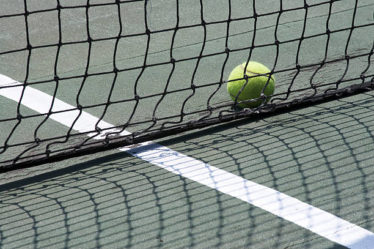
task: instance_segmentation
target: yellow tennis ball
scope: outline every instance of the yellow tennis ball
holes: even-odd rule
[[[269,96],[273,94],[275,87],[275,79],[273,75],[270,75],[270,70],[264,65],[260,63],[253,61],[249,61],[247,66],[245,69],[246,62],[234,68],[230,74],[228,79],[227,90],[233,101],[237,98],[237,102],[255,99],[260,97],[262,92],[267,96]],[[244,109],[248,107],[253,108],[258,107],[263,102],[261,98],[259,100],[251,102],[241,103],[237,104]],[[248,77],[246,80],[244,77],[244,70],[246,71],[245,73]],[[270,97],[267,97],[265,101],[266,102],[270,100]]]

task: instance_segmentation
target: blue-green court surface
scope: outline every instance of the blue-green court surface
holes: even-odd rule
[[[337,248],[374,249],[374,114],[374,92],[368,92],[259,119],[244,119],[163,138],[141,145],[120,148],[0,174],[0,248],[189,248],[314,249]],[[119,42],[117,54],[113,54],[115,40],[101,39],[118,35],[117,6],[108,0],[97,0],[89,10],[91,38],[101,40],[92,44],[88,77],[78,99],[83,106],[94,106],[108,100],[109,84],[113,82],[113,74],[98,75],[116,66],[121,69],[142,66],[147,36],[131,36],[144,30],[144,19],[147,18],[150,31],[170,27],[170,32],[152,33],[148,50],[147,64],[170,61],[171,38],[174,34],[173,55],[178,62],[168,87],[169,91],[190,87],[193,73],[196,86],[201,86],[185,105],[185,111],[192,111],[206,105],[207,99],[217,88],[208,85],[227,78],[232,68],[248,59],[248,51],[241,50],[253,42],[263,45],[276,34],[279,41],[294,40],[280,45],[278,50],[260,46],[252,50],[252,58],[271,67],[278,58],[275,93],[286,92],[292,78],[296,77],[292,90],[307,93],[313,71],[305,69],[299,76],[282,70],[294,67],[297,53],[300,65],[319,63],[325,55],[326,38],[318,35],[326,32],[327,19],[331,30],[343,29],[330,35],[329,57],[337,59],[346,53],[355,55],[370,52],[372,47],[373,3],[369,0],[359,0],[354,24],[363,26],[353,31],[348,47],[344,46],[352,24],[354,1],[333,1],[331,16],[323,1],[305,1],[312,6],[305,17],[304,2],[282,1],[284,11],[280,16],[269,14],[258,19],[254,33],[254,19],[242,18],[251,13],[279,13],[279,6],[268,1],[228,0],[202,1],[148,1],[148,17],[144,17],[144,1],[122,1],[122,18],[124,39]],[[30,83],[44,80],[52,82],[56,72],[60,78],[73,78],[60,81],[55,105],[66,108],[74,104],[82,80],[73,76],[84,74],[87,64],[87,43],[72,43],[87,40],[86,9],[68,8],[59,11],[63,42],[72,44],[61,46],[58,61],[55,69],[56,47],[42,47],[59,41],[57,11],[41,11],[56,7],[55,1],[29,1],[27,10],[34,12],[28,16],[30,44],[44,48],[33,49],[27,66],[26,38],[23,14],[12,17],[0,18],[0,87],[7,81],[22,82],[26,79]],[[18,108],[19,92],[0,89],[0,119],[13,119],[18,112],[25,116],[45,112],[56,84],[34,84],[26,88],[24,101]],[[366,73],[373,76],[373,58],[352,56],[347,72],[345,61],[334,64],[328,71],[321,70],[313,77],[317,83],[333,82],[371,64]],[[170,65],[160,65],[145,70],[137,86],[139,95],[150,95],[162,91],[170,73]],[[140,70],[120,72],[110,101],[133,97],[133,83]],[[158,117],[181,114],[181,100],[192,93],[188,91],[167,95],[155,113]],[[230,1],[232,14],[238,19],[230,23],[228,45],[232,51],[221,76],[222,65],[226,56],[204,57],[195,71],[196,61],[187,59],[200,53],[213,54],[225,49],[227,25],[222,20],[227,18]],[[20,123],[8,143],[15,143],[32,137],[44,117],[35,116]],[[110,106],[103,118],[105,125],[118,125],[131,115],[132,107],[122,102]],[[38,136],[66,135],[71,115],[63,119],[49,119],[38,131]],[[157,98],[141,101],[133,121],[141,121],[152,116]],[[0,16],[24,11],[24,1],[13,0],[11,4],[0,0]],[[85,109],[82,117],[92,125],[103,115],[103,106]],[[14,125],[14,121],[0,123],[0,141],[3,145]],[[221,87],[211,100],[213,105],[230,100],[225,87]],[[174,35],[175,11],[178,2],[180,16],[179,25],[192,27],[178,30]],[[88,1],[59,1],[62,6],[85,5]],[[204,28],[198,24],[202,8],[206,22],[217,22]],[[307,19],[303,41],[297,50],[305,18]],[[12,148],[7,156],[17,153],[17,148]],[[23,51],[11,53],[3,52],[18,49]]]
[[[67,248],[234,248],[340,248],[344,247],[295,224],[215,189],[171,172],[123,152],[109,151],[65,161],[11,172],[2,175],[0,194],[2,218],[0,222],[1,248]],[[373,206],[374,158],[371,152],[374,146],[373,116],[367,114],[373,111],[374,95],[369,93],[351,97],[255,121],[246,120],[213,127],[158,141],[162,145],[222,170],[295,198],[369,231],[374,231],[374,218],[371,211]],[[216,178],[219,186],[220,178]]]

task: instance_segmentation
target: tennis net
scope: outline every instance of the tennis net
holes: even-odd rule
[[[344,1],[336,0],[295,1],[217,0],[213,1],[201,0],[182,1],[176,0],[151,1],[147,0],[115,0],[47,1],[25,0],[0,4],[0,130],[0,170],[3,171],[131,144],[235,119],[283,111],[369,90],[374,86],[373,52],[374,48],[373,34],[374,30],[373,3],[369,0]],[[228,74],[237,65],[250,60],[258,61],[269,67],[276,83],[275,91],[270,101],[255,108],[238,108],[238,101],[232,101],[226,90]]]

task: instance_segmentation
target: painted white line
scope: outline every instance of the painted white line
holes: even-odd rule
[[[113,127],[113,125],[101,120],[100,123],[98,118],[86,112],[83,111],[79,117],[79,112],[76,107],[66,103],[43,92],[29,86],[25,87],[23,95],[22,94],[23,87],[21,86],[5,88],[0,89],[0,95],[1,95],[17,102],[21,100],[21,104],[41,114],[48,114],[53,100],[53,107],[51,112],[56,112],[66,110],[72,110],[70,111],[50,114],[49,118],[68,127],[70,127],[77,118],[73,128],[73,130],[83,133],[95,131],[95,126],[97,122],[99,122],[98,127],[102,129],[107,129]],[[11,86],[20,85],[20,83],[6,76],[0,74],[0,86]],[[110,129],[104,131],[94,139],[100,139],[108,133],[115,131]],[[123,131],[120,135],[127,135],[131,132]],[[96,135],[96,132],[88,135]]]
[[[133,148],[133,146],[123,147],[119,149],[168,171],[177,174],[258,207],[313,232],[334,242],[352,249],[374,249],[374,234],[367,230],[320,209],[312,206],[297,199],[275,190],[240,177],[185,155],[166,147],[152,142],[148,142]],[[53,97],[30,87],[26,87],[21,103],[22,104],[40,113],[48,113]],[[77,131],[84,132],[89,132],[95,129],[95,124],[100,120],[95,117],[83,111],[74,127]],[[78,116],[79,111],[70,111],[66,113],[53,114],[49,117],[60,123],[69,127]],[[23,86],[7,88],[0,89],[0,95],[13,100],[19,102]],[[60,110],[73,109],[74,107],[60,100],[54,99],[53,111]],[[21,84],[7,77],[0,75],[0,86]],[[113,127],[111,124],[101,121],[100,128],[106,128]],[[129,134],[129,132],[125,132],[122,134]]]

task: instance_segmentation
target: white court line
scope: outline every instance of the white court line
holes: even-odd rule
[[[124,151],[132,155],[175,174],[182,176],[258,207],[295,224],[311,231],[334,242],[352,249],[374,249],[374,234],[367,230],[320,209],[312,206],[297,199],[275,190],[240,177],[158,144],[149,141],[134,148],[131,146],[119,148],[119,150]],[[27,86],[24,92],[21,104],[39,113],[47,113],[53,98],[49,95],[31,87]],[[99,120],[95,117],[83,111],[81,115],[75,124],[73,129],[82,132],[88,132],[94,130],[94,126]],[[79,113],[78,111],[70,111],[65,113],[52,114],[50,118],[68,127],[69,128]],[[4,88],[0,89],[0,95],[13,100],[19,102],[23,86],[17,86],[18,87]],[[53,111],[70,109],[74,109],[75,107],[55,98],[54,102]],[[0,74],[0,86],[9,86],[21,83],[15,81],[10,78]],[[114,127],[110,124],[102,121],[98,124],[100,128],[105,128]],[[121,134],[131,134],[125,131]]]

